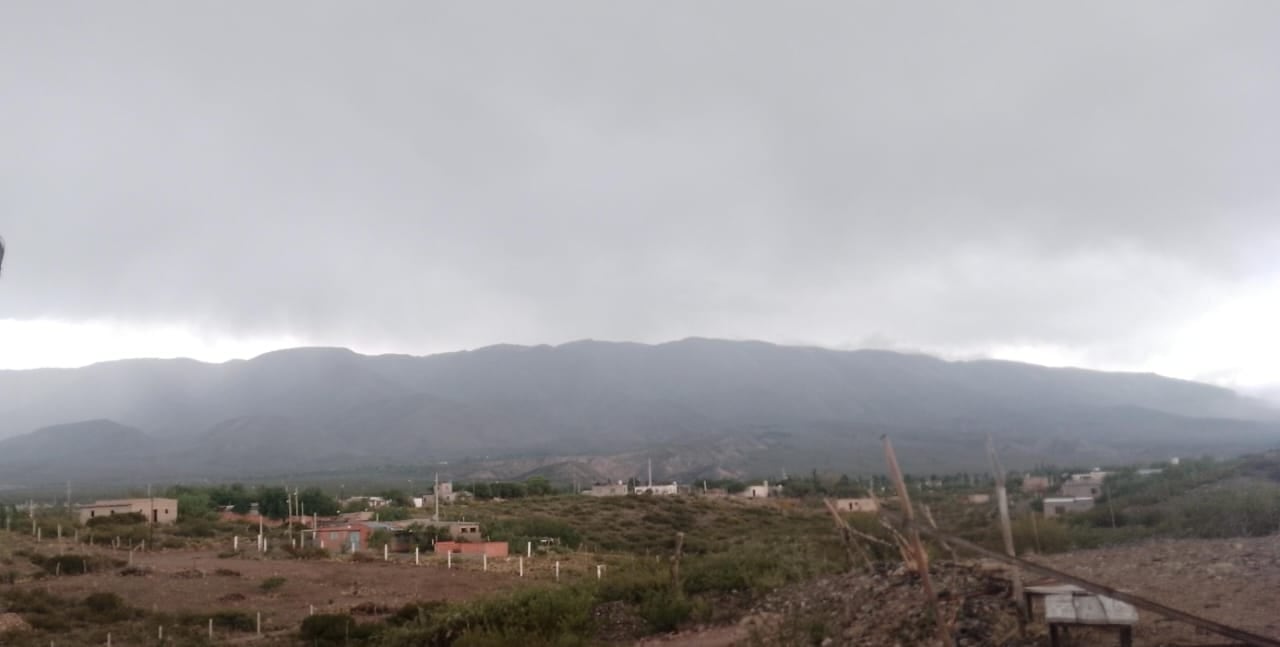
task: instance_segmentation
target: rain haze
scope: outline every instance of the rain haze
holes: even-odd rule
[[[306,3],[6,2],[0,10],[0,231],[8,246],[0,289],[0,368],[76,366],[114,358],[187,356],[217,361],[289,346],[339,344],[363,352],[431,353],[502,343],[557,343],[583,338],[660,342],[694,335],[847,348],[875,347],[1159,373],[1275,395],[1280,384],[1280,121],[1280,4],[1272,2],[986,3],[745,3]]]

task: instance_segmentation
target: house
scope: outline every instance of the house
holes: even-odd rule
[[[385,498],[377,496],[357,496],[344,499],[339,502],[344,507],[354,504],[362,503],[369,509],[376,509],[390,505],[392,502]]]
[[[1043,500],[1045,517],[1050,518],[1070,513],[1087,511],[1094,507],[1095,502],[1092,497],[1050,497]]]
[[[965,497],[965,502],[969,504],[986,504],[990,503],[991,495],[986,493],[977,493],[975,494],[970,494]]]
[[[628,486],[623,482],[620,481],[616,483],[595,484],[589,489],[583,492],[585,495],[598,497],[619,496],[624,496],[628,494]]]
[[[472,522],[460,522],[450,522],[447,524],[449,535],[452,539],[460,541],[480,541],[481,537],[479,524]]]
[[[140,514],[151,523],[166,525],[176,523],[178,514],[178,499],[153,497],[113,500],[102,500],[87,504],[76,505],[80,522],[84,524],[93,519],[121,514],[135,513]]]
[[[1096,498],[1102,494],[1102,484],[1100,480],[1096,482],[1087,480],[1071,480],[1063,483],[1059,489],[1059,493],[1064,497],[1079,498],[1083,497]]]
[[[835,505],[838,510],[844,512],[868,512],[873,513],[878,512],[879,506],[875,498],[844,498],[835,500]]]
[[[638,495],[649,494],[656,496],[670,496],[677,495],[679,491],[678,485],[675,481],[668,485],[637,485],[634,493]]]
[[[745,498],[766,498],[781,495],[782,489],[781,485],[770,486],[767,480],[761,485],[750,485],[743,491],[742,496]]]
[[[1050,479],[1046,476],[1032,476],[1028,475],[1023,478],[1021,488],[1023,492],[1038,493],[1043,493],[1048,491],[1050,487]]]

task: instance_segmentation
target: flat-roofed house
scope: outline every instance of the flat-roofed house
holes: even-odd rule
[[[1095,503],[1094,498],[1085,496],[1087,497],[1048,497],[1043,500],[1044,514],[1045,518],[1050,518],[1070,513],[1087,511],[1093,508]]]
[[[172,524],[177,522],[178,508],[177,498],[147,497],[115,500],[102,500],[76,506],[80,522],[84,524],[93,519],[131,513],[141,514],[148,522],[158,524]]]

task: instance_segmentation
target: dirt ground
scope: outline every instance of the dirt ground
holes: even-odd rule
[[[1127,546],[1069,553],[1035,558],[1047,565],[1147,598],[1189,613],[1280,640],[1280,534],[1268,537],[1221,540],[1160,540]],[[1139,611],[1140,621],[1134,632],[1135,645],[1194,644],[1230,642],[1211,634],[1197,633],[1195,629],[1183,623],[1160,618],[1151,613]]]
[[[422,600],[462,600],[517,587],[522,583],[516,574],[447,568],[437,564],[416,566],[409,562],[348,562],[344,561],[238,558],[218,558],[215,552],[166,551],[134,554],[133,566],[146,570],[146,575],[122,576],[119,568],[102,573],[50,578],[17,585],[21,587],[42,588],[58,596],[79,597],[102,590],[119,594],[130,606],[160,612],[236,610],[262,614],[264,631],[295,630],[314,607],[316,613],[349,611],[352,607],[371,602],[394,610],[407,603]],[[275,590],[263,591],[260,584],[270,577],[285,577],[285,582]]]

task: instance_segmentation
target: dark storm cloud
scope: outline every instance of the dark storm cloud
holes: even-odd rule
[[[1268,1],[1211,3],[747,3],[733,3],[108,3],[8,2],[0,10],[0,220],[10,245],[0,317],[186,322],[225,334],[289,334],[414,349],[594,337],[654,340],[696,333],[848,345],[877,335],[935,349],[1021,343],[1065,344],[1141,355],[1145,343],[1243,283],[1278,273],[1280,143],[1280,6]]]

